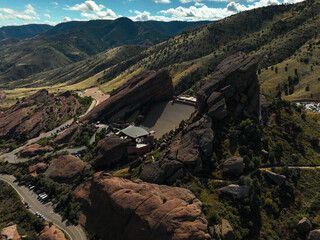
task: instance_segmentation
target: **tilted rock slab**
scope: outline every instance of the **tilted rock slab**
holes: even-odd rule
[[[234,195],[241,198],[245,198],[245,197],[249,196],[250,192],[250,186],[244,185],[240,185],[233,184],[229,185],[220,189],[221,192],[224,193]]]
[[[132,240],[145,240],[149,239],[158,240],[182,240],[189,239],[198,240],[211,239],[207,232],[207,220],[201,215],[202,204],[189,190],[181,188],[158,185],[143,182],[137,183],[125,179],[113,177],[109,174],[98,172],[90,179],[76,188],[75,193],[76,199],[82,204],[82,212],[80,216],[80,224],[84,226],[89,232],[94,232],[103,239]]]
[[[268,170],[266,170],[265,173],[265,175],[269,177],[273,182],[280,186],[281,185],[283,184],[286,179],[286,176],[278,174]]]
[[[46,152],[50,152],[54,150],[53,149],[51,146],[42,146],[38,144],[33,144],[24,148],[20,153],[20,157],[26,158],[24,157],[30,157],[38,155]]]
[[[99,120],[110,122],[116,121],[123,118],[128,114],[134,111],[147,103],[155,101],[166,100],[172,99],[174,94],[172,79],[167,70],[164,68],[158,71],[151,71],[143,72],[135,76],[118,89],[113,92],[109,98],[101,103],[96,107],[87,115],[84,117],[83,121],[88,121],[93,122]]]

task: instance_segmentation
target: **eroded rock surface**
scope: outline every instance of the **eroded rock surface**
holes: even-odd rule
[[[36,174],[43,173],[47,169],[49,165],[45,163],[37,163],[37,164],[30,166],[29,167],[29,173],[31,176],[35,177],[38,175]]]
[[[111,175],[102,172],[95,173],[93,177],[78,187],[75,191],[76,198],[82,205],[82,211],[79,222],[91,232],[96,232],[102,239],[120,239],[133,240],[137,239],[142,240],[146,239],[163,240],[180,240],[191,239],[195,240],[210,239],[210,237],[207,233],[207,222],[201,213],[202,205],[200,201],[187,189],[152,184],[143,182],[137,183],[124,179],[112,177]]]
[[[59,183],[71,184],[77,182],[81,180],[81,176],[85,171],[88,167],[88,164],[76,157],[71,155],[62,155],[64,156],[60,156],[57,158],[52,160],[48,168],[44,173],[46,176]]]
[[[174,92],[172,81],[168,71],[166,69],[162,69],[156,72],[154,71],[149,71],[141,73],[137,75],[128,81],[121,87],[114,91],[108,99],[101,103],[90,112],[83,120],[93,122],[98,120],[104,120],[108,122],[117,121],[115,120],[121,119],[138,108],[148,103],[155,101],[167,100],[172,99]]]
[[[6,101],[6,94],[4,92],[0,90],[0,103]]]
[[[43,229],[39,235],[39,240],[66,240],[64,233],[58,228],[57,227],[53,225],[50,228],[49,224],[46,224],[44,229]]]
[[[101,168],[108,169],[122,162],[127,162],[128,160],[128,155],[127,146],[131,143],[131,139],[122,139],[119,137],[114,135],[106,138],[100,141],[99,142],[96,148],[97,155],[96,156],[91,162],[92,165],[96,168]]]
[[[17,225],[16,224],[12,224],[8,226],[6,226],[6,227],[2,229],[0,236],[0,239],[11,240],[21,240],[21,236],[19,234],[17,229]]]

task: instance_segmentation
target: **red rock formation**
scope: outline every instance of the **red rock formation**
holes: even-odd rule
[[[172,99],[174,92],[171,77],[166,69],[162,69],[156,72],[154,71],[149,71],[141,73],[129,80],[124,85],[113,92],[110,98],[106,100],[93,109],[84,119],[84,121],[89,121],[93,122],[99,120],[105,120],[109,122],[120,119],[124,117],[129,113],[142,106],[147,103],[153,102],[154,101]]]
[[[121,139],[120,137],[116,136],[111,136],[109,137],[104,139],[100,141],[99,142],[96,148],[97,155],[96,156],[91,162],[92,166],[96,167],[94,168],[99,168],[108,169],[122,162],[128,161],[128,153],[127,148],[130,143],[131,143],[131,139]]]
[[[149,184],[144,182],[137,183],[127,180],[113,177],[105,172],[95,173],[93,177],[78,187],[75,191],[76,198],[82,205],[82,211],[79,222],[91,232],[97,233],[102,239],[135,240],[153,239],[156,240],[180,240],[191,239],[195,240],[210,239],[210,237],[207,233],[207,222],[202,216],[201,210],[202,206],[201,202],[187,189],[170,187],[162,185]]]
[[[17,230],[17,226],[16,224],[12,224],[12,225],[7,226],[2,230],[0,235],[0,239],[13,240],[21,240],[21,236],[19,234]]]
[[[54,150],[53,149],[51,146],[46,146],[42,147],[42,146],[38,144],[34,144],[26,147],[20,152],[20,156],[24,158],[27,157],[37,156],[38,155],[46,152],[50,152]]]
[[[34,177],[36,177],[38,173],[42,173],[43,172],[47,169],[49,165],[45,163],[37,163],[37,164],[30,166],[29,167],[29,174]]]
[[[53,225],[50,228],[49,224],[46,224],[44,229],[43,229],[39,235],[39,240],[66,240],[64,233],[58,228],[57,227]]]
[[[88,166],[85,162],[78,158],[71,155],[64,155],[52,160],[48,168],[44,173],[46,176],[59,183],[71,184],[77,182],[82,179],[81,178],[81,174],[88,168]]]
[[[181,132],[176,135],[163,158],[164,163],[168,160],[181,162],[187,167],[189,171],[195,173],[202,170],[202,163],[210,159],[214,150],[215,134],[215,123],[220,122],[227,118],[232,118],[239,122],[242,118],[255,117],[259,118],[260,114],[260,86],[256,74],[257,60],[240,52],[229,57],[220,63],[216,70],[197,93],[197,113],[188,123]],[[153,171],[161,174],[164,164],[158,164],[160,169],[156,172],[154,163]],[[163,177],[158,177],[158,179],[163,179]],[[143,176],[144,170],[141,171]]]
[[[48,127],[49,123],[53,124],[53,127],[60,121],[67,117],[71,117],[75,116],[80,106],[79,102],[68,92],[65,94],[59,95],[55,97],[53,94],[49,94],[47,90],[43,89],[17,103],[1,114],[0,119],[0,138],[13,138],[19,140],[25,140],[26,137],[31,138],[37,136]]]

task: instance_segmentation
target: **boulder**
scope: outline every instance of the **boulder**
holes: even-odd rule
[[[183,240],[187,239],[200,240],[210,239],[207,229],[207,221],[202,215],[202,204],[190,191],[186,189],[161,185],[151,184],[143,182],[138,183],[125,179],[113,177],[109,174],[99,172],[94,174],[92,178],[78,186],[74,192],[76,199],[82,204],[82,210],[79,221],[89,232],[93,232],[103,239],[120,239],[133,240],[137,239],[142,240],[152,239],[157,240]]]
[[[21,236],[19,234],[17,229],[17,225],[15,224],[10,224],[8,225],[2,229],[0,236],[0,238],[3,238],[9,240],[21,240]]]
[[[244,185],[240,185],[232,184],[230,185],[229,185],[220,189],[221,192],[224,193],[234,195],[238,197],[243,198],[248,197],[250,193],[250,186]]]
[[[308,232],[313,228],[311,223],[308,218],[304,217],[298,222],[297,227],[297,229],[299,233],[303,233]]]
[[[243,173],[243,171],[245,168],[245,164],[242,157],[233,156],[225,161],[223,165],[224,168],[229,170],[232,174],[238,177],[239,176]]]
[[[183,177],[184,176],[183,165],[183,164],[177,161],[173,161],[166,160],[162,161],[159,161],[145,164],[145,165],[140,175],[140,179],[147,182],[161,184],[172,184],[177,180]]]
[[[316,229],[318,230],[314,230],[309,232],[307,240],[319,240],[320,238],[320,229]]]
[[[155,101],[168,100],[173,98],[174,91],[171,77],[166,69],[162,69],[158,71],[149,71],[140,73],[129,80],[122,86],[114,91],[109,98],[101,103],[92,110],[89,114],[84,117],[83,121],[87,121],[94,122],[98,120],[103,120],[107,122],[113,122],[125,118],[129,114],[147,103]]]
[[[49,224],[46,224],[44,228],[40,233],[39,236],[39,240],[66,240],[64,233],[58,228],[54,225],[53,224],[50,228]]]
[[[265,175],[269,177],[273,182],[280,186],[283,184],[286,179],[286,176],[278,174],[268,170],[266,170],[265,173]]]
[[[131,139],[122,139],[116,135],[112,135],[102,140],[100,140],[95,150],[95,152],[97,152],[96,156],[90,163],[96,168],[110,169],[114,167],[119,164],[128,162],[128,153],[127,148],[131,142]]]
[[[236,239],[232,228],[228,220],[224,219],[222,219],[221,227],[221,231],[222,239],[225,240],[234,240]]]
[[[24,148],[20,153],[20,157],[22,157],[23,158],[36,156],[47,152],[52,152],[53,150],[54,149],[50,146],[44,146],[44,147],[38,144],[33,144]]]
[[[45,172],[44,171],[44,175],[59,183],[70,184],[76,183],[80,181],[81,179],[82,174],[89,168],[88,164],[76,157],[71,155],[63,155],[51,161],[49,166]]]

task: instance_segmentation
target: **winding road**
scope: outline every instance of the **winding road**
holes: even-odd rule
[[[36,199],[38,195],[24,186],[20,186],[15,182],[15,177],[11,175],[0,174],[0,180],[1,180],[11,185],[16,191],[19,195],[22,201],[28,203],[30,207],[30,211],[34,213],[38,212],[45,216],[48,220],[61,229],[68,235],[71,240],[85,240],[87,239],[86,235],[80,226],[67,225],[60,215],[54,212],[53,207],[51,203],[43,204]]]

